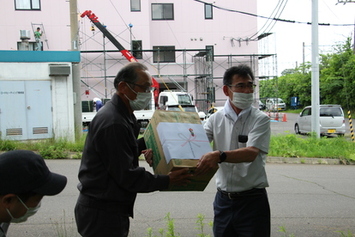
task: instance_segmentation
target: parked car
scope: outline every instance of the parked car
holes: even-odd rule
[[[265,107],[266,105],[266,110],[271,111],[279,111],[286,110],[286,105],[284,101],[280,98],[267,98],[266,100]]]
[[[265,104],[262,102],[260,101],[262,100],[258,100],[259,108],[259,110],[265,110],[266,108]]]
[[[345,132],[345,122],[343,110],[340,105],[328,104],[330,105],[320,105],[319,121],[320,131],[320,135],[324,136],[328,136],[335,135],[344,136]],[[308,133],[312,131],[311,121],[311,117],[312,107],[307,105],[302,111],[297,119],[295,123],[294,128],[296,134],[304,134]]]

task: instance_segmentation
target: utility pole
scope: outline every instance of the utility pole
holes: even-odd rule
[[[318,28],[318,0],[312,0],[312,78],[312,93],[311,97],[312,103],[312,112],[311,117],[312,131],[316,133],[317,138],[320,138],[319,113],[320,115],[319,105],[320,101],[319,96],[319,57]]]
[[[105,38],[106,38],[104,34],[103,35],[103,47],[104,63],[104,77],[105,93],[105,99],[107,99],[107,70],[106,59],[107,61],[106,54],[106,43]]]
[[[82,107],[81,103],[80,76],[80,62],[78,63],[72,63],[72,81],[73,85],[74,103],[74,117],[75,133],[76,139],[82,135]],[[70,18],[71,40],[71,51],[79,51],[78,34],[78,19],[77,4],[77,0],[70,0]]]
[[[303,42],[303,62],[302,60],[303,64],[303,70],[302,68],[303,75],[305,72],[305,42]]]

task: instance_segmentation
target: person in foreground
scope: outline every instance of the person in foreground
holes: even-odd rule
[[[35,214],[39,209],[42,198],[46,195],[51,196],[60,193],[65,187],[67,183],[67,178],[62,175],[50,172],[43,159],[41,156],[31,151],[23,150],[15,150],[4,153],[0,155],[0,233],[0,237],[5,237],[10,223],[18,223],[25,222],[27,218]]]
[[[103,106],[96,115],[90,125],[79,170],[79,181],[78,188],[80,192],[75,209],[75,215],[78,231],[82,236],[102,236],[106,237],[113,236],[128,236],[129,228],[129,217],[133,217],[133,206],[138,192],[149,192],[167,189],[170,184],[184,185],[188,183],[191,176],[186,169],[177,170],[166,175],[154,175],[147,171],[143,167],[139,167],[138,160],[139,155],[143,153],[148,163],[152,166],[152,149],[145,150],[144,139],[137,140],[140,128],[133,113],[134,110],[140,110],[145,108],[151,100],[152,92],[152,79],[146,66],[137,62],[131,62],[121,69],[114,80],[115,93],[110,101]]]
[[[223,78],[223,92],[228,97],[223,109],[216,112],[207,120],[204,127],[210,141],[213,141],[214,151],[207,153],[200,158],[195,175],[203,174],[210,169],[219,166],[216,176],[217,191],[214,202],[214,220],[213,231],[215,237],[234,237],[238,236],[249,237],[262,237],[270,236],[270,209],[266,189],[268,182],[265,170],[265,163],[270,141],[270,124],[268,116],[252,106],[254,99],[254,76],[249,66],[245,65],[239,65],[227,69]]]

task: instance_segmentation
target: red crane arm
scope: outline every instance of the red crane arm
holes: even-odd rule
[[[116,40],[116,38],[107,30],[105,26],[102,25],[99,21],[97,16],[89,10],[84,11],[81,15],[82,18],[86,16],[92,21],[92,22],[104,35],[106,37],[114,44],[126,59],[131,62],[138,62],[138,60]],[[151,85],[155,88],[154,93],[155,102],[157,105],[159,93],[159,84],[152,76],[152,81],[153,85]]]

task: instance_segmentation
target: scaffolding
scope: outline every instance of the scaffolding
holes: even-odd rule
[[[221,103],[225,100],[225,96],[218,98],[218,95],[223,95],[221,89],[223,85],[222,77],[226,69],[239,64],[248,64],[252,69],[256,78],[256,84],[258,85],[259,79],[267,79],[276,77],[276,54],[244,54],[214,55],[212,50],[204,49],[177,49],[171,50],[157,49],[145,50],[141,50],[133,50],[132,53],[139,61],[147,66],[150,72],[160,85],[160,91],[167,90],[178,90],[187,92],[193,95],[196,106],[199,111],[207,112],[210,107]],[[127,59],[123,57],[119,50],[107,50],[106,44],[110,42],[104,37],[102,37],[102,42],[96,41],[96,43],[102,47],[102,50],[81,50],[81,68],[82,96],[86,94],[90,91],[94,93],[96,98],[109,99],[115,91],[113,85],[113,81],[120,68],[127,63]],[[267,64],[271,69],[271,73],[265,74],[260,74],[259,67],[259,63],[268,60]],[[166,51],[173,52],[174,56],[174,61],[165,62],[160,60],[162,54],[166,53]],[[92,36],[87,35],[86,40],[80,44],[84,44],[89,40],[93,40],[96,35],[102,32],[93,32]],[[257,87],[255,93],[258,100],[259,87]]]
[[[152,63],[152,56],[155,50],[142,50],[144,61],[142,58],[140,62],[146,65],[154,78],[160,83],[160,91],[167,90],[178,90],[188,92],[194,96],[194,100],[197,107],[200,111],[207,111],[212,106],[222,101],[225,101],[225,97],[221,98],[216,98],[216,91],[221,89],[223,85],[222,77],[224,72],[227,68],[241,64],[246,64],[250,66],[255,74],[257,86],[260,80],[265,79],[271,79],[276,77],[276,73],[269,75],[259,75],[258,61],[268,58],[272,61],[276,61],[276,54],[226,55],[214,55],[214,61],[208,59],[210,53],[203,49],[193,49],[189,50],[185,49],[183,50],[174,50],[177,58],[182,58],[182,62],[170,64],[160,62]],[[115,76],[112,72],[117,73],[118,69],[127,63],[126,59],[119,55],[119,51],[115,50],[107,51],[82,51],[82,66],[83,74],[100,72],[100,75],[92,76],[82,76],[81,80],[84,86],[93,91],[98,98],[110,98],[114,92],[113,84],[113,80]],[[259,91],[258,86],[255,92],[258,99]],[[91,57],[87,57],[88,54],[96,56]],[[102,61],[99,63],[100,57]]]
[[[159,55],[164,50],[139,50],[142,55],[142,59],[137,59],[147,66],[151,74],[160,84],[160,91],[167,90],[178,90],[187,92],[193,95],[196,101],[200,101],[197,106],[201,109],[207,110],[207,105],[203,106],[203,104],[207,104],[214,99],[206,96],[206,83],[196,83],[192,84],[192,82],[199,81],[202,77],[212,88],[212,62],[206,63],[206,49],[176,49],[174,52],[176,61],[174,63],[154,61],[153,56],[155,53]],[[127,63],[126,59],[120,55],[121,53],[117,50],[89,50],[87,51],[81,51],[82,73],[81,81],[84,87],[92,91],[100,98],[110,98],[114,92],[113,83],[115,75],[121,67]]]

